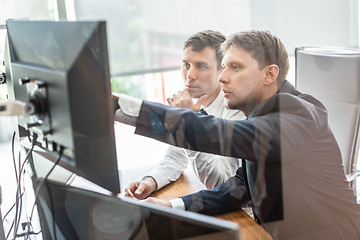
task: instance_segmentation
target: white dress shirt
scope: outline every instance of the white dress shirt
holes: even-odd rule
[[[157,183],[157,189],[159,189],[173,181],[177,180],[188,165],[188,162],[190,162],[196,175],[205,186],[210,189],[226,181],[230,177],[234,175],[240,164],[240,160],[235,158],[227,157],[205,153],[188,150],[172,146],[170,146],[167,151],[163,159],[159,163],[155,169],[147,175],[154,178]],[[210,115],[231,120],[239,120],[244,118],[244,114],[237,110],[230,110],[225,107],[224,101],[223,92],[220,92],[216,99],[204,110]]]

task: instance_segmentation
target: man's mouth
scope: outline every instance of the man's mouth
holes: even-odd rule
[[[189,90],[190,90],[198,88],[197,86],[187,85],[186,84],[186,88]]]
[[[224,94],[224,97],[228,96],[232,93],[231,92],[225,89],[222,90]]]

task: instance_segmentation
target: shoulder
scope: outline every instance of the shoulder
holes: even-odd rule
[[[249,115],[252,117],[267,117],[267,119],[271,119],[277,122],[280,116],[283,124],[291,124],[293,127],[297,124],[303,126],[304,124],[315,127],[327,123],[327,113],[326,109],[322,103],[310,95],[305,94],[301,94],[293,95],[295,94],[281,92],[276,94],[269,98],[265,100]]]
[[[262,115],[271,112],[292,112],[296,113],[299,109],[304,112],[326,112],[326,108],[320,101],[308,94],[303,94],[295,95],[288,93],[278,93],[263,101],[260,105],[257,110]]]
[[[327,111],[324,105],[318,100],[312,96],[307,94],[291,95],[293,94],[285,93],[279,93],[278,95],[278,99],[281,112],[289,113],[293,113],[299,115],[303,117],[317,118],[320,116],[325,117],[325,115],[327,119]]]

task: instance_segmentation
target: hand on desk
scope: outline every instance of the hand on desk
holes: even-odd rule
[[[156,198],[150,197],[148,197],[151,193],[155,191],[157,187],[156,181],[151,177],[147,177],[146,179],[140,182],[141,181],[134,182],[130,184],[129,185],[125,190],[125,195],[126,197],[130,197],[138,199],[145,199],[144,202],[148,202],[168,207],[172,207],[170,201],[166,200],[161,200]]]
[[[140,182],[141,181],[134,182],[130,184],[129,185],[125,190],[125,196],[134,198],[139,199],[144,199],[150,195],[150,194],[156,190],[157,186],[156,182],[155,181],[152,177],[147,177],[146,179]]]
[[[143,200],[144,202],[148,202],[164,206],[169,207],[171,208],[172,206],[169,200],[161,200],[156,198],[150,197],[146,198],[148,199]]]

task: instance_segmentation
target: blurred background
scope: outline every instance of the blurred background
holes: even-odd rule
[[[113,91],[124,92],[135,97],[154,100],[163,102],[167,95],[182,87],[182,83],[179,73],[183,44],[187,37],[196,32],[207,29],[211,29],[219,31],[226,35],[239,31],[250,29],[269,30],[281,38],[284,43],[290,56],[294,57],[294,49],[298,46],[326,46],[359,47],[358,0],[352,0],[227,0],[220,1],[210,0],[158,0],[154,1],[144,0],[105,0],[101,1],[91,0],[1,0],[0,29],[0,60],[3,60],[3,50],[6,33],[5,24],[6,19],[23,18],[33,20],[57,20],[61,19],[76,20],[103,20],[107,22],[108,40],[110,64]],[[1,85],[0,98],[6,98],[6,88]],[[294,72],[292,68],[288,78],[292,82],[294,78]]]

